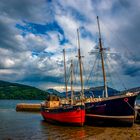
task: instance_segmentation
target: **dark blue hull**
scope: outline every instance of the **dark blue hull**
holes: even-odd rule
[[[102,101],[86,103],[85,105],[86,109],[86,121],[91,123],[97,121],[101,121],[105,122],[109,121],[125,123],[132,125],[134,121],[135,117],[135,113],[134,108],[135,100],[138,94],[139,93],[129,96],[125,95],[115,96],[103,99],[102,100]]]

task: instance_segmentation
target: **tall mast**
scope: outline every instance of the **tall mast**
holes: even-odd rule
[[[80,45],[79,32],[79,30],[77,29],[78,43],[78,57],[80,70],[80,75],[81,87],[82,99],[84,96],[84,91],[83,78],[82,64],[81,56]]]
[[[65,85],[66,97],[67,99],[68,97],[67,84],[66,75],[66,68],[65,55],[65,49],[63,49],[64,62],[64,73]]]
[[[73,105],[73,97],[74,93],[73,88],[73,61],[71,59],[71,105]]]
[[[99,33],[99,45],[100,49],[99,49],[101,57],[102,69],[103,75],[104,85],[105,97],[108,97],[107,85],[106,78],[106,74],[104,66],[104,63],[103,50],[101,37],[101,33],[100,28],[99,19],[97,15],[97,21]]]

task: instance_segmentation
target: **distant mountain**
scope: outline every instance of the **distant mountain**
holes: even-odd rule
[[[134,88],[128,89],[121,92],[140,92],[140,87],[136,87]]]
[[[46,99],[46,98],[48,94],[48,92],[40,90],[40,89],[34,87],[21,84],[8,82],[4,81],[1,81],[0,79],[0,99],[18,99],[33,100],[42,100]]]
[[[128,89],[121,92],[121,93],[132,92],[140,92],[140,87],[136,87],[134,88]],[[137,99],[140,99],[140,95],[138,95]]]
[[[93,96],[96,97],[100,97],[98,96],[102,97],[104,93],[104,86],[101,86],[97,87],[92,87],[88,89],[85,89],[84,92],[85,96],[88,97],[92,96],[93,98]],[[121,91],[119,91],[110,87],[107,87],[108,91],[108,95],[111,96],[117,95],[120,94],[125,94],[127,92],[140,92],[140,87],[132,88],[127,90]],[[73,95],[79,95],[81,94],[77,91],[73,93],[75,94]],[[68,97],[72,96],[71,95],[71,91],[68,91]],[[63,96],[64,98],[65,96],[65,92],[61,93]],[[140,95],[139,94],[138,99],[140,99]]]
[[[84,89],[84,95],[87,97],[93,96],[92,97],[94,96],[95,97],[100,97],[98,96],[102,97],[104,89],[104,86],[101,86],[97,87],[92,87],[88,89]],[[113,96],[119,93],[121,91],[118,91],[112,88],[108,87],[108,92],[109,96]],[[73,94],[77,96],[81,94],[77,91]],[[68,95],[70,98],[71,95],[71,91],[68,91]],[[65,96],[65,92],[63,92],[64,98]]]
[[[51,88],[46,90],[50,95],[56,95],[62,98],[65,97],[64,94],[54,89]]]
[[[100,96],[101,98],[104,94],[104,86],[101,86],[97,87],[92,87],[88,89],[85,90],[85,96],[90,97],[90,96],[99,97]],[[120,91],[117,90],[110,87],[107,87],[108,95],[108,96],[112,96],[117,95]]]

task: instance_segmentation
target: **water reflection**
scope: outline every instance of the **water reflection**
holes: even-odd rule
[[[44,121],[41,121],[42,131],[43,133],[47,133],[48,134],[48,138],[52,140],[57,139],[61,139],[59,138],[64,139],[71,139],[84,138],[85,136],[85,132],[84,128],[76,127],[61,126],[48,123]]]
[[[44,121],[41,121],[41,124],[42,132],[47,134],[47,136],[49,140],[62,139],[74,140],[81,139],[88,139],[90,136],[95,137],[93,136],[104,132],[104,129],[102,128],[95,127],[91,126],[77,127],[67,126],[63,126],[51,124]]]

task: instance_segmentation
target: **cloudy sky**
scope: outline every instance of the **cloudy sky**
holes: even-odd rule
[[[100,19],[102,38],[104,48],[109,48],[105,53],[105,63],[108,80],[108,84],[114,88],[121,89],[140,86],[140,8],[140,0],[0,0],[0,80],[2,80],[30,85],[44,89],[51,87],[62,90],[64,85],[63,58],[62,50],[65,48],[66,52],[67,76],[67,81],[69,78],[69,72],[70,60],[73,59],[75,67],[75,73],[78,73],[77,60],[76,56],[77,54],[77,38],[76,29],[79,28],[80,34],[81,52],[83,56],[84,75],[85,87],[103,85],[101,71],[99,71],[100,66],[100,62],[98,53],[94,53],[93,55],[89,55],[89,52],[97,50],[98,44],[98,31],[96,17],[98,15]],[[77,88],[79,84],[78,74],[75,74],[75,87]]]

